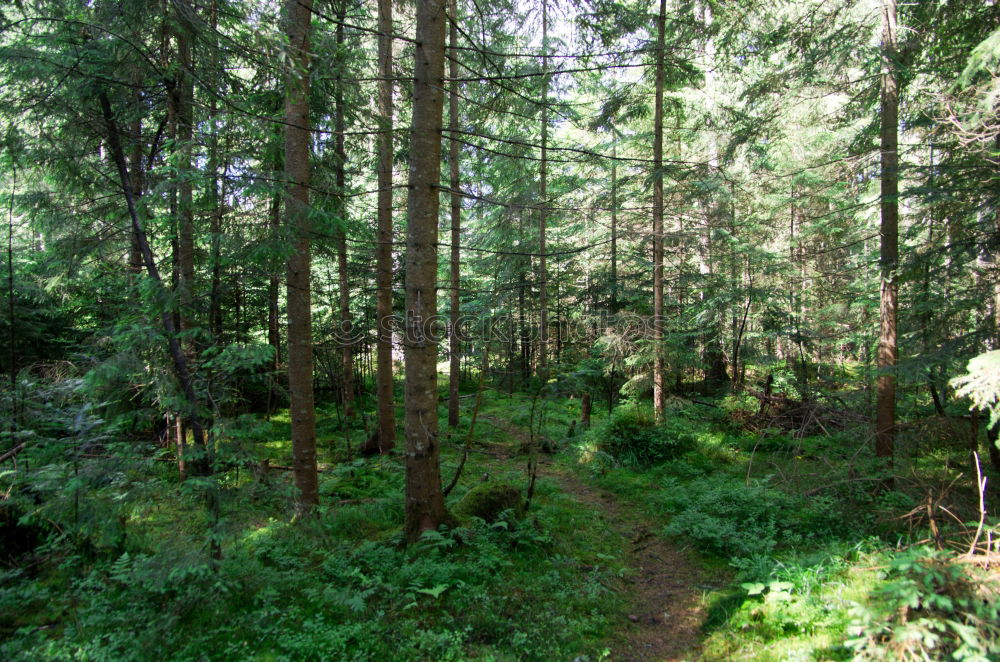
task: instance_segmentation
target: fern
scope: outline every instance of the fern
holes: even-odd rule
[[[968,397],[972,400],[973,408],[989,411],[990,415],[989,425],[991,429],[1000,419],[1000,364],[1000,349],[982,354],[970,360],[967,367],[967,374],[952,379],[950,383],[960,397]]]

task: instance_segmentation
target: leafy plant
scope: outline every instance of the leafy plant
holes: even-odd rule
[[[1000,350],[983,353],[970,360],[967,367],[967,373],[951,380],[951,385],[956,388],[956,394],[963,397],[967,396],[972,400],[974,408],[990,411],[990,426],[995,426],[1000,419]]]
[[[849,629],[852,636],[846,644],[854,650],[856,660],[896,659],[909,660],[950,659],[976,661],[995,660],[1000,652],[1000,608],[994,586],[973,575],[969,567],[956,562],[950,554],[925,547],[919,547],[899,553],[890,563],[883,582],[871,594],[869,604],[854,606],[854,619]]]
[[[629,402],[616,408],[603,425],[591,432],[591,440],[596,442],[597,450],[608,454],[625,465],[648,465],[674,458],[695,446],[695,439],[685,420],[678,418],[671,418],[657,426],[652,410],[649,406],[633,402]]]
[[[807,539],[831,535],[840,519],[833,505],[826,501],[808,502],[762,484],[747,485],[738,479],[722,476],[713,476],[681,485],[669,478],[675,487],[667,487],[666,492],[673,495],[666,504],[677,512],[665,529],[669,535],[688,535],[704,549],[728,558],[749,559],[768,554],[781,544],[795,544]],[[746,567],[760,566],[752,563]]]

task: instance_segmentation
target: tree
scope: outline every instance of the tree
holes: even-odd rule
[[[346,129],[343,74],[344,64],[338,63],[334,94],[335,168],[335,182],[337,193],[338,226],[335,235],[337,258],[341,352],[341,391],[344,408],[344,419],[345,429],[354,414],[354,385],[352,344],[352,323],[350,307],[350,284],[349,280],[346,230],[347,218],[346,164],[345,133]],[[345,41],[344,29],[347,12],[347,0],[341,0],[337,9],[336,42],[338,54],[343,53]]]
[[[461,203],[459,165],[460,146],[458,141],[459,121],[458,98],[460,82],[458,80],[457,24],[458,20],[457,1],[452,0],[450,4],[449,43],[451,54],[449,65],[449,73],[451,79],[449,99],[449,121],[451,132],[449,144],[450,204],[451,222],[450,273],[449,372],[449,396],[448,423],[450,427],[456,427],[459,422],[459,392],[461,364],[461,342],[459,333],[461,269],[460,256],[461,226]]]
[[[433,530],[448,519],[441,488],[439,457],[439,430],[437,414],[437,372],[436,316],[437,240],[443,99],[446,14],[444,0],[419,0],[416,9],[416,37],[410,147],[405,280],[406,302],[404,330],[406,470],[405,535],[410,542],[417,540],[424,531]]]
[[[660,0],[659,11],[656,21],[655,80],[653,159],[653,199],[652,222],[653,266],[653,391],[654,407],[657,419],[662,421],[666,401],[665,378],[665,364],[663,356],[663,316],[664,294],[663,276],[664,272],[663,229],[663,110],[665,43],[666,1]]]
[[[102,117],[107,132],[106,137],[110,148],[112,160],[119,174],[119,181],[128,212],[135,241],[140,251],[149,277],[156,287],[162,291],[164,286],[145,232],[136,209],[135,198],[131,187],[133,178],[129,176],[125,155],[120,140],[120,136],[107,93],[102,91],[99,95]],[[196,446],[206,448],[205,430],[199,410],[199,405],[187,359],[179,341],[172,314],[165,310],[161,315],[162,324],[167,335],[169,349],[176,376],[181,386],[186,403],[185,420],[193,435]]]
[[[392,212],[393,119],[392,22],[392,0],[378,0],[378,70],[379,74],[378,95],[379,130],[378,137],[378,176],[376,267],[376,349],[377,359],[376,384],[378,431],[378,447],[382,454],[392,449],[395,439],[395,419],[393,407],[392,320],[392,290],[393,274],[392,257],[393,223]]]
[[[898,162],[897,143],[898,105],[896,0],[882,0],[882,65],[880,134],[881,176],[880,206],[881,210],[880,241],[880,328],[878,352],[878,366],[879,370],[877,395],[876,456],[892,461],[895,429],[895,368],[897,360],[898,238]],[[886,485],[892,486],[891,470]]]
[[[539,373],[543,379],[547,376],[548,346],[548,279],[546,234],[547,228],[549,202],[548,197],[548,159],[547,155],[549,126],[549,73],[548,0],[542,0],[542,84],[541,107],[541,138],[539,188],[539,314],[539,348],[538,361]]]
[[[307,513],[319,502],[318,485],[313,378],[313,357],[311,308],[310,201],[310,136],[309,75],[311,67],[310,39],[312,10],[312,0],[288,0],[286,4],[286,20],[289,54],[286,72],[285,111],[285,176],[288,188],[285,200],[285,222],[294,237],[294,249],[287,266],[288,367],[294,474],[295,484],[299,491],[297,506],[300,513]]]

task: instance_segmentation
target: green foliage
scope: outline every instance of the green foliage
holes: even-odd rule
[[[840,514],[833,503],[825,499],[806,499],[792,496],[761,483],[746,484],[738,479],[724,476],[707,476],[697,480],[682,483],[674,479],[666,479],[662,487],[663,505],[675,513],[665,531],[670,535],[686,535],[704,549],[732,560],[748,579],[756,579],[762,574],[761,559],[769,556],[779,546],[797,545],[833,536],[841,520]]]
[[[651,406],[630,401],[614,409],[606,421],[587,435],[588,441],[594,445],[596,450],[612,457],[622,464],[630,466],[650,465],[676,457],[694,446],[695,439],[685,420],[681,418],[668,418],[661,424],[657,426]]]
[[[732,417],[738,417],[742,415],[751,415],[757,412],[760,407],[759,401],[748,393],[743,392],[728,395],[722,398],[719,402],[719,407]]]
[[[114,441],[115,428],[78,403],[78,381],[70,381],[25,404],[36,414],[34,444],[23,451],[29,462],[2,476],[11,495],[5,509],[26,526],[46,525],[27,545],[25,561],[40,560],[36,571],[11,570],[0,574],[0,658],[13,660],[82,659],[107,660],[345,659],[354,660],[544,660],[596,656],[620,599],[610,586],[619,578],[618,550],[593,515],[582,516],[580,504],[562,501],[548,480],[539,480],[531,518],[516,516],[523,499],[514,487],[516,502],[489,522],[473,517],[465,528],[429,532],[415,545],[400,547],[404,472],[395,457],[337,463],[321,475],[322,505],[314,519],[287,521],[293,494],[291,476],[278,471],[260,477],[240,463],[212,478],[193,477],[178,486],[172,464],[136,461],[136,443]],[[283,413],[266,422],[246,415],[216,427],[220,447],[234,446],[245,460],[261,452],[287,462],[287,445],[274,437],[286,433]],[[122,460],[80,458],[80,479],[63,460],[76,442],[98,444],[103,454],[120,454]],[[216,522],[203,506],[209,490],[220,500],[222,515]],[[520,472],[511,468],[482,485],[509,485]],[[223,559],[211,558],[209,539],[222,543]],[[467,471],[476,476],[485,469],[473,455]]]
[[[1000,605],[994,584],[975,574],[970,566],[955,561],[950,554],[925,547],[918,547],[901,552],[890,561],[882,583],[873,590],[868,603],[856,605],[850,630],[852,637],[846,644],[855,652],[855,660],[897,659],[902,660],[952,659],[984,662],[1000,656]]]
[[[969,397],[973,403],[973,409],[977,408],[990,411],[990,426],[995,426],[1000,419],[1000,351],[992,351],[981,354],[969,361],[966,374],[958,376],[951,381],[951,385],[956,389],[956,395],[963,397]]]
[[[0,585],[0,624],[6,629],[0,657],[11,660],[69,659],[144,660],[156,657],[173,660],[234,659],[466,660],[471,658],[517,660],[570,659],[589,650],[582,642],[605,630],[605,617],[596,606],[611,600],[605,570],[584,578],[561,546],[558,553],[548,530],[556,513],[544,506],[531,521],[502,516],[491,524],[477,519],[467,528],[427,533],[417,544],[403,549],[389,539],[353,543],[340,536],[345,523],[356,522],[377,508],[375,504],[339,508],[323,514],[314,524],[265,521],[244,531],[222,561],[213,561],[182,537],[169,544],[161,537],[157,551],[130,551],[90,561],[73,555],[64,558],[61,575],[32,579],[19,572],[6,572]],[[38,626],[57,621],[58,629]]]

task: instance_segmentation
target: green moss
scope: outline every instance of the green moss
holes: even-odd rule
[[[494,481],[489,481],[481,483],[469,490],[459,503],[453,509],[454,514],[462,519],[477,517],[489,522],[496,521],[502,512],[509,509],[514,511],[519,517],[524,513],[524,499],[521,494],[520,489],[506,482]]]

